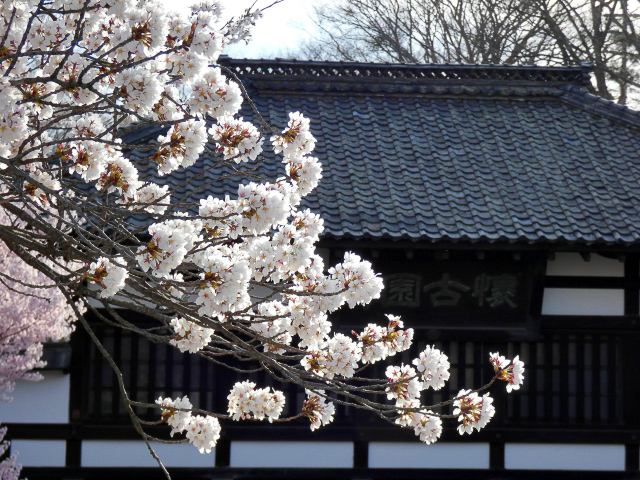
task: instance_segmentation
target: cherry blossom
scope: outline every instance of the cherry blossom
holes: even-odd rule
[[[402,364],[400,367],[388,366],[385,373],[387,377],[389,386],[386,389],[388,400],[396,399],[396,406],[402,407],[405,406],[415,407],[414,400],[419,399],[421,388],[421,384],[416,377],[416,372],[411,366]]]
[[[47,341],[59,341],[67,339],[74,329],[74,313],[62,293],[49,278],[23,261],[0,239],[0,401],[6,402],[13,400],[9,395],[14,389],[16,380],[27,380],[36,381],[43,378],[41,374],[33,371],[46,365],[41,359],[43,352],[43,343]],[[17,455],[14,453],[0,462],[0,478],[4,479],[17,480],[22,467],[17,462]],[[0,206],[0,225],[16,224],[16,218]],[[9,442],[2,440],[6,433],[6,426],[0,429],[0,456],[9,448]]]
[[[127,201],[134,201],[139,186],[138,177],[138,173],[136,169],[129,160],[119,155],[109,158],[105,163],[104,169],[95,185],[97,190],[106,190],[107,193],[115,193],[123,199]]]
[[[162,414],[163,421],[167,423],[171,428],[171,437],[176,433],[184,431],[187,427],[191,418],[191,412],[189,411],[193,406],[186,395],[184,397],[175,399],[159,397],[155,403],[163,407]]]
[[[494,367],[498,379],[507,382],[506,388],[509,393],[513,390],[518,390],[524,381],[524,362],[520,361],[518,355],[511,361],[500,355],[497,351],[496,353],[490,353],[490,362]]]
[[[258,130],[251,123],[242,121],[242,118],[236,119],[228,116],[224,116],[218,119],[218,125],[215,125],[208,131],[218,146],[218,151],[224,154],[224,159],[232,159],[237,163],[253,160],[262,152],[262,138]]]
[[[270,423],[274,420],[280,417],[285,403],[284,393],[269,388],[255,389],[255,383],[246,381],[235,384],[228,397],[229,403],[228,411],[230,416],[235,420],[255,418],[255,419],[262,420],[266,417]]]
[[[154,213],[163,214],[170,203],[170,196],[168,193],[169,185],[161,186],[151,183],[149,183],[139,188],[137,192],[137,200],[142,204],[147,204],[144,208],[145,211],[149,213]]]
[[[475,392],[463,389],[458,394],[454,403],[454,409],[453,414],[458,416],[459,425],[458,430],[461,435],[472,432],[474,428],[479,431],[488,423],[495,413],[495,408],[492,404],[493,400],[488,393],[480,396]]]
[[[365,304],[380,297],[383,286],[381,278],[374,273],[370,262],[362,260],[360,256],[348,251],[345,255],[343,263],[337,265],[328,271],[337,281],[337,288],[346,290],[344,301],[345,301],[352,307],[358,304]]]
[[[190,442],[198,449],[200,453],[210,453],[215,446],[220,436],[221,429],[220,424],[217,418],[210,416],[204,416],[198,415],[191,418],[186,429],[186,436]]]
[[[420,437],[420,440],[426,444],[429,445],[437,441],[440,437],[443,430],[442,425],[442,421],[439,417],[435,416],[430,409],[426,414],[418,413],[412,414],[411,426],[413,426],[415,434]]]
[[[171,319],[171,325],[173,326],[176,336],[169,342],[176,347],[182,352],[186,352],[195,353],[201,350],[208,345],[214,332],[212,329],[200,326],[183,318]]]
[[[322,176],[322,168],[318,158],[309,156],[299,156],[294,157],[286,157],[283,161],[286,166],[286,173],[298,186],[298,191],[301,196],[305,196],[316,188]]]
[[[102,288],[100,295],[102,297],[109,297],[114,295],[124,287],[126,279],[128,275],[127,271],[124,267],[117,265],[122,263],[123,259],[118,259],[114,262],[105,257],[99,257],[96,262],[93,262],[89,267],[87,278],[89,281],[98,285]]]
[[[320,376],[324,376],[331,380],[336,374],[348,378],[353,376],[356,368],[361,357],[361,351],[358,345],[345,335],[338,333],[327,341],[323,350],[311,350],[310,355],[305,356],[301,362],[305,369],[313,372]]]
[[[386,328],[373,324],[369,324],[361,334],[353,333],[358,337],[360,346],[363,352],[363,362],[372,363],[385,359],[389,356],[408,349],[412,341],[414,332],[412,328],[405,330],[395,330],[404,326],[400,317],[392,315],[387,315],[389,322]]]
[[[212,416],[204,416],[198,415],[194,416],[187,410],[193,408],[186,396],[181,399],[172,400],[171,398],[158,398],[155,403],[162,407],[162,418],[171,428],[171,437],[176,433],[186,432],[186,438],[202,453],[210,453],[215,446],[220,436],[221,428],[218,419]]]
[[[288,115],[290,119],[286,129],[279,135],[275,135],[270,138],[274,148],[275,153],[282,153],[286,156],[295,157],[309,153],[315,148],[315,139],[310,132],[310,123],[309,119],[304,117],[300,112],[293,112]]]
[[[335,408],[333,402],[326,402],[325,393],[324,391],[313,392],[313,391],[306,389],[305,391],[308,397],[305,401],[302,410],[302,414],[311,420],[311,431],[317,430],[319,428],[332,422],[335,411]]]
[[[74,318],[72,309],[54,283],[42,273],[28,265],[12,252],[4,242],[0,241],[0,316],[1,320],[0,325],[0,401],[10,401],[9,397],[4,392],[12,392],[17,379],[37,380],[42,378],[40,374],[32,372],[33,369],[42,368],[45,364],[41,359],[43,348],[42,343],[49,340],[58,341],[68,338],[74,328],[72,322]],[[0,206],[0,224],[5,225],[15,221],[5,209]]]
[[[181,166],[186,168],[194,164],[204,149],[204,145],[207,139],[204,120],[190,120],[175,125],[169,130],[166,136],[159,136],[158,139],[160,146],[153,159],[158,165],[158,173],[162,175],[170,173]]]
[[[17,459],[18,455],[15,453],[10,456],[0,461],[0,477],[4,480],[18,480],[22,468],[21,464],[17,463]],[[3,440],[6,434],[7,428],[3,426],[0,430],[0,456],[3,456],[10,446],[10,442]]]
[[[236,83],[228,81],[219,68],[213,68],[194,80],[192,84],[193,92],[189,98],[188,103],[192,114],[202,117],[208,114],[216,118],[235,115],[239,111],[242,101],[242,94],[240,89]]]
[[[435,390],[439,390],[443,387],[450,376],[449,368],[450,364],[447,356],[434,347],[427,346],[425,350],[421,352],[419,358],[412,361],[420,375],[420,377],[423,381],[422,388],[426,389],[430,387]]]

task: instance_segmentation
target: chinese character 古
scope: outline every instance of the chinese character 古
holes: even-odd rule
[[[456,306],[460,300],[461,294],[455,291],[468,292],[470,287],[451,279],[449,274],[445,272],[441,280],[429,284],[424,287],[424,291],[427,292],[435,290],[430,296],[433,305],[437,307],[442,306]]]

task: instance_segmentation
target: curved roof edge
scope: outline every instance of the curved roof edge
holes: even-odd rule
[[[572,106],[576,107],[595,115],[604,117],[610,120],[635,127],[640,129],[640,111],[633,110],[628,107],[592,94],[574,86],[566,86],[564,94],[560,96],[560,99]]]

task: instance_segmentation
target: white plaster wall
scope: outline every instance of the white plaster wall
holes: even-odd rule
[[[564,470],[607,471],[621,471],[625,469],[625,450],[624,445],[601,445],[587,444],[583,445],[561,444],[552,445],[544,444],[505,444],[505,469],[541,470]]]
[[[547,261],[547,275],[552,276],[591,276],[620,277],[624,276],[624,264],[618,260],[608,258],[595,254],[591,255],[590,261],[586,261],[577,253],[556,253],[555,259]]]
[[[81,466],[86,467],[159,467],[151,455],[144,441],[124,441],[92,440],[82,442]],[[208,454],[201,454],[192,444],[169,445],[151,442],[154,450],[166,467],[213,467],[215,463],[215,448]]]
[[[542,315],[624,315],[624,291],[621,289],[582,289],[560,288],[545,288],[542,309]]]
[[[18,462],[24,466],[29,467],[61,467],[65,466],[66,460],[66,441],[62,440],[11,440],[11,454],[18,453]]]
[[[489,443],[438,443],[431,445],[427,445],[420,443],[399,443],[375,442],[369,444],[369,468],[440,468],[445,469],[449,468],[464,469],[489,469]]]
[[[281,441],[272,442],[242,441],[231,442],[230,467],[302,468],[353,468],[353,442],[325,442],[307,441],[303,442]]]
[[[0,418],[3,423],[68,423],[70,376],[59,371],[45,371],[43,380],[37,382],[25,381],[16,381],[16,389],[10,394],[14,400],[9,403],[0,403]]]

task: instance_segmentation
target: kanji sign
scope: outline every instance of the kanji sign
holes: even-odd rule
[[[372,323],[379,311],[401,316],[406,324],[444,331],[450,329],[473,331],[479,329],[490,331],[508,331],[508,339],[520,335],[524,337],[535,330],[531,318],[533,285],[543,285],[545,257],[536,253],[522,254],[516,261],[511,253],[503,252],[491,253],[480,259],[473,251],[457,255],[450,259],[435,259],[431,252],[415,253],[412,258],[403,257],[402,252],[381,257],[372,263],[381,272],[385,286],[380,300],[371,304],[366,312],[340,313],[340,319],[346,323]]]

